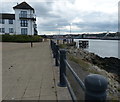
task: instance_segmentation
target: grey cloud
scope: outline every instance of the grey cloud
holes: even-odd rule
[[[71,25],[76,26],[81,29],[79,29],[75,31],[76,30],[72,29],[72,32],[75,32],[73,33],[78,32],[98,32],[110,30],[111,31],[117,31],[117,20],[112,17],[111,15],[102,13],[103,12],[94,12],[88,13],[84,12],[84,16],[83,13],[81,17],[81,15],[78,16],[84,20],[84,22],[73,23],[73,24]],[[46,24],[50,25],[46,27],[47,28],[43,30],[45,30],[52,29],[52,27],[54,31],[56,30],[54,29],[58,30],[57,28],[61,28],[65,26],[68,26],[70,22],[70,20],[69,22],[70,18],[68,19],[69,18],[64,18],[60,17],[62,18],[58,19],[57,18],[53,20],[46,23]],[[57,27],[53,27],[56,23],[57,24],[59,25]],[[69,31],[67,30],[66,30],[67,32]],[[106,18],[101,18],[104,17]],[[51,28],[49,27],[52,26]]]
[[[14,13],[13,7],[18,3],[16,2],[1,2],[0,11],[0,12],[7,13]]]
[[[28,2],[31,6],[35,8],[36,14],[38,18],[42,18],[44,20],[41,24],[41,21],[37,22],[39,32],[44,31],[52,31],[50,32],[58,31],[59,28],[64,28],[65,26],[69,26],[69,25],[73,19],[77,18],[75,17],[82,19],[84,22],[73,23],[73,26],[76,26],[81,29],[76,30],[72,29],[72,32],[96,32],[108,30],[115,31],[117,31],[117,15],[116,13],[108,14],[102,12],[88,11],[89,12],[78,11],[75,9],[70,9],[66,7],[64,7],[58,8],[61,10],[56,10],[52,7],[55,5],[55,2],[53,2],[57,0],[53,0],[49,2],[49,0],[46,1],[48,2],[30,2],[30,3]],[[0,7],[1,8],[3,9],[3,12],[12,12],[12,8],[16,3],[15,2],[11,4],[9,3],[4,3],[3,7]],[[69,3],[70,3],[74,4],[75,0],[65,0]],[[67,30],[61,30],[64,32],[69,32],[69,30],[65,29]],[[10,7],[11,9],[9,9]]]
[[[117,31],[117,22],[111,22],[113,23],[107,22],[84,22],[86,23],[75,24],[80,28],[82,28],[82,31],[85,32],[95,32],[108,31],[108,30],[111,31]]]
[[[49,4],[45,2],[39,2],[37,3],[33,3],[33,5],[36,11],[36,14],[41,17],[47,16],[52,9],[50,5],[51,5],[49,2]]]
[[[60,15],[58,15],[52,12],[53,11],[54,11],[52,7],[52,5],[55,3],[53,2],[40,2],[36,3],[33,3],[33,7],[34,6],[36,11],[36,15],[39,17],[46,18],[44,19],[48,18],[46,19],[53,18],[60,18]]]

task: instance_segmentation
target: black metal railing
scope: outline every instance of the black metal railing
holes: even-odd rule
[[[66,85],[70,93],[71,97],[73,101],[73,102],[77,102],[77,99],[73,90],[66,75],[66,68],[70,71],[76,80],[76,81],[85,93],[85,102],[91,101],[100,102],[105,102],[106,100],[107,94],[106,89],[107,91],[108,82],[106,78],[101,75],[95,74],[91,74],[85,77],[84,83],[80,78],[75,72],[68,62],[66,58],[66,50],[64,49],[60,49],[58,45],[52,40],[51,39],[50,44],[52,50],[53,58],[55,58],[55,65],[58,66],[59,66],[60,75],[59,80],[59,86],[62,87],[66,87]]]
[[[36,20],[36,16],[33,14],[21,14],[20,12],[19,17],[21,19],[29,19]]]

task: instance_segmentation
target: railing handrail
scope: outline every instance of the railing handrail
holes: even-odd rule
[[[67,67],[75,78],[77,82],[78,84],[79,82],[79,84],[85,93],[85,102],[88,102],[88,100],[93,101],[105,102],[106,100],[107,93],[106,93],[108,82],[105,77],[102,76],[97,74],[92,74],[85,77],[84,84],[82,81],[70,65],[66,59],[66,51],[63,49],[59,49],[58,45],[53,41],[52,42],[52,39],[50,43],[53,54],[53,58],[55,58],[55,65],[58,66],[59,66],[60,70],[60,81],[59,86],[61,87],[65,87],[67,86],[73,101],[74,102],[78,101],[77,100],[77,99],[71,87],[66,75],[66,67]]]
[[[71,72],[72,74],[75,78],[83,90],[84,92],[85,90],[85,86],[81,79],[80,79],[76,73],[70,65],[67,60],[65,60],[66,64],[68,67],[67,67]]]
[[[71,95],[71,97],[73,101],[74,102],[78,102],[76,101],[77,99],[74,93],[68,80],[66,76],[66,75],[63,74],[64,78],[65,78],[66,84]]]

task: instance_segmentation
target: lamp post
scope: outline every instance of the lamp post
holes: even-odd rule
[[[60,27],[59,29],[59,36],[60,34]]]
[[[60,30],[59,28],[59,32],[57,36],[57,44],[59,44],[59,40]],[[58,25],[59,24],[55,24],[57,28]]]
[[[71,33],[71,23],[70,25],[70,35]]]
[[[71,33],[71,29],[72,23],[68,24],[70,25],[70,33],[69,38],[70,42],[69,40],[70,44],[72,41],[70,37]]]

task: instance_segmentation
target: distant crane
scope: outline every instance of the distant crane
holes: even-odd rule
[[[110,34],[108,30],[104,37],[106,37]]]
[[[107,31],[106,35],[104,37],[108,35],[109,35],[109,31]]]

